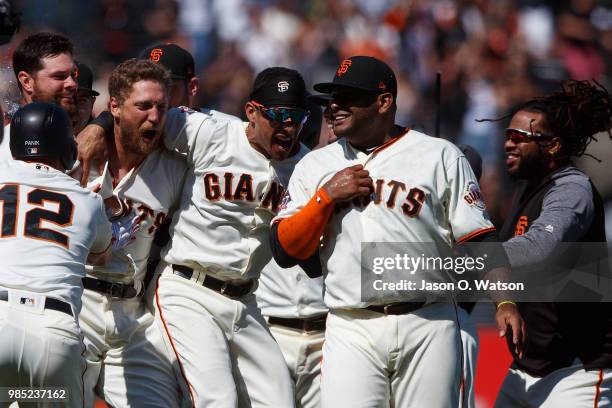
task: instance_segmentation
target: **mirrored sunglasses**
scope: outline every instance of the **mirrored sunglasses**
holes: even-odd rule
[[[251,102],[255,106],[270,120],[280,123],[287,123],[290,119],[292,123],[302,125],[305,123],[310,113],[306,110],[293,108],[279,107],[266,107],[256,102],[252,101]]]
[[[533,141],[537,139],[551,139],[551,136],[545,135],[539,132],[530,132],[518,129],[511,128],[507,128],[505,132],[506,140],[510,140],[514,143],[527,143]]]

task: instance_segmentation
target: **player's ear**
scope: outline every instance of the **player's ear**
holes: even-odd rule
[[[110,111],[113,116],[113,117],[118,118],[120,115],[121,110],[119,102],[117,98],[115,97],[111,97],[109,103],[109,105]]]
[[[558,155],[561,150],[562,146],[561,142],[559,137],[554,137],[548,146],[548,151],[549,155],[554,157],[554,156]]]
[[[24,71],[19,71],[17,78],[20,84],[24,94],[30,95],[33,93],[34,79],[30,74]]]
[[[245,113],[247,118],[250,123],[250,124],[253,128],[255,126],[256,114],[257,109],[251,102],[247,102],[245,105]]]
[[[380,94],[378,97],[379,108],[378,109],[379,113],[386,113],[392,108],[394,99],[392,94],[388,92],[387,92]]]
[[[188,85],[188,89],[189,95],[193,97],[194,96],[197,94],[199,87],[199,80],[197,77],[193,77],[189,80]]]

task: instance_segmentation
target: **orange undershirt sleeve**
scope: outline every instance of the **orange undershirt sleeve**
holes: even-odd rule
[[[283,250],[292,257],[301,260],[305,260],[312,256],[316,250],[318,246],[325,227],[334,209],[334,204],[325,190],[321,187],[305,207],[295,214],[280,221],[278,227],[278,240]]]

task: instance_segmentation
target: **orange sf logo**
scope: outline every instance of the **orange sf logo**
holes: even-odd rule
[[[520,216],[518,221],[517,222],[515,230],[515,236],[519,236],[524,234],[527,226],[528,226],[528,217],[526,216]]]
[[[352,63],[352,61],[348,59],[344,59],[346,60],[343,60],[339,67],[337,71],[337,76],[341,76],[347,72]]]
[[[156,49],[151,50],[150,55],[150,60],[156,63],[158,63],[160,59],[163,54],[163,50],[159,48],[154,48]]]

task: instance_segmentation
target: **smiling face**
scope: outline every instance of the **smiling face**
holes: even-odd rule
[[[505,145],[506,164],[508,173],[512,176],[518,178],[527,179],[532,178],[537,175],[544,175],[548,159],[546,155],[546,144],[550,142],[550,138],[534,138],[530,140],[521,142],[507,138]],[[516,113],[513,117],[508,127],[512,129],[517,129],[532,134],[536,133],[547,134],[544,121],[544,115],[539,112],[532,112],[523,110]]]
[[[115,97],[111,98],[111,111],[118,121],[119,127],[119,140],[123,149],[143,158],[158,147],[168,105],[168,97],[164,87],[160,82],[149,80],[142,80],[134,83],[129,94],[120,105]]]
[[[297,123],[290,119],[281,123],[270,118],[255,104],[249,101],[245,108],[246,114],[249,120],[249,124],[251,135],[249,135],[249,140],[254,147],[268,158],[277,161],[281,161],[291,156],[297,147],[298,141],[298,136],[303,126],[301,123]]]
[[[72,55],[67,53],[63,53],[58,55],[46,57],[40,60],[42,68],[30,75],[23,71],[20,72],[18,76],[24,92],[24,98],[27,103],[32,102],[47,102],[54,103],[64,108],[69,114],[73,114],[76,110],[76,93],[77,85],[73,77],[74,68],[75,66]]]

